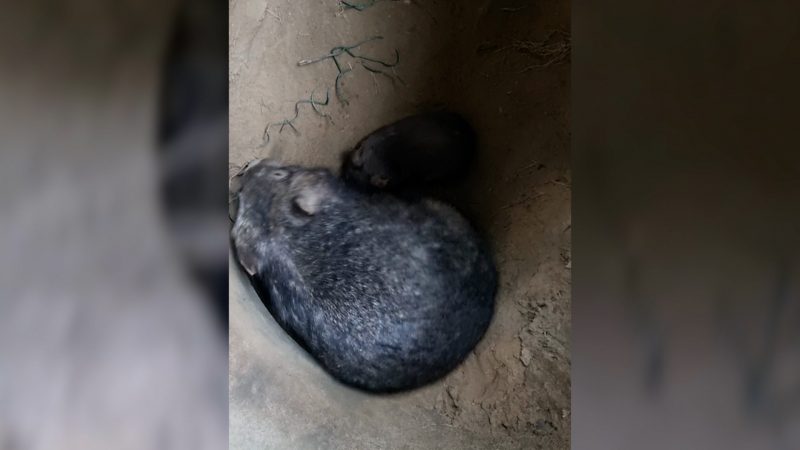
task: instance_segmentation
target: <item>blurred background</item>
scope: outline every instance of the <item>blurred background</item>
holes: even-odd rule
[[[800,258],[800,154],[797,134],[800,66],[797,2],[756,3],[740,1],[676,2],[653,1],[576,4],[573,10],[573,166],[575,182],[573,244],[573,447],[579,449],[800,449]]]
[[[31,2],[7,7],[0,19],[0,292],[0,449],[215,449],[227,447],[227,212],[226,199],[227,129],[227,3],[215,1],[179,2],[78,0],[69,2]]]
[[[181,3],[167,42],[167,50],[161,64],[157,132],[162,210],[167,219],[170,234],[193,281],[200,285],[212,311],[223,331],[227,331],[228,306],[227,237],[229,222],[227,214],[228,134],[228,3],[223,0],[204,0]]]

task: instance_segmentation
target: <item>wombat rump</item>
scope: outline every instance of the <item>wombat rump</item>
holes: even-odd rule
[[[369,195],[350,187],[327,170],[284,166],[262,159],[246,166],[236,177],[238,205],[232,237],[238,261],[250,276],[266,305],[281,326],[311,354],[333,376],[346,384],[372,391],[387,392],[410,389],[438,379],[456,367],[479,341],[491,321],[497,282],[496,270],[484,245],[467,221],[451,207],[428,198],[410,203],[384,193]]]

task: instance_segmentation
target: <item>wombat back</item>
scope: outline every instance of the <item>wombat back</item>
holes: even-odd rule
[[[409,204],[386,194],[367,195],[344,184],[328,172],[293,168],[279,168],[288,174],[278,183],[255,179],[243,182],[239,212],[233,234],[239,259],[265,294],[263,298],[274,316],[330,373],[345,383],[374,391],[394,391],[416,387],[442,377],[463,360],[480,339],[491,321],[497,274],[486,249],[466,220],[449,206],[428,199]],[[252,214],[254,192],[269,199],[267,206],[262,200],[257,208],[267,215]]]

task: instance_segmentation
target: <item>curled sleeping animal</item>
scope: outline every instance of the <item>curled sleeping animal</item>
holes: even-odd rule
[[[238,202],[232,234],[236,256],[278,323],[334,377],[349,385],[376,392],[390,392],[414,388],[436,380],[455,368],[479,342],[492,319],[497,280],[496,270],[485,245],[467,221],[454,208],[429,198],[410,202],[382,192],[368,194],[349,185],[326,169],[312,169],[282,165],[270,160],[259,160],[247,165],[233,178],[232,193]]]

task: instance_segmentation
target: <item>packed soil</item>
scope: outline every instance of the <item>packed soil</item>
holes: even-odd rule
[[[458,207],[489,239],[500,275],[495,318],[481,343],[460,367],[441,381],[413,392],[389,396],[368,395],[339,385],[318,368],[275,324],[235,266],[231,266],[230,408],[232,448],[530,448],[569,449],[570,423],[571,179],[569,154],[570,96],[569,1],[382,1],[358,3],[354,9],[335,1],[232,0],[230,7],[230,171],[254,158],[269,156],[291,163],[338,168],[341,153],[374,129],[412,113],[443,106],[462,113],[472,122],[481,137],[478,160],[465,182],[435,194]],[[342,75],[331,57],[310,63],[336,47],[353,45],[378,36],[350,51],[367,59],[337,56]]]

